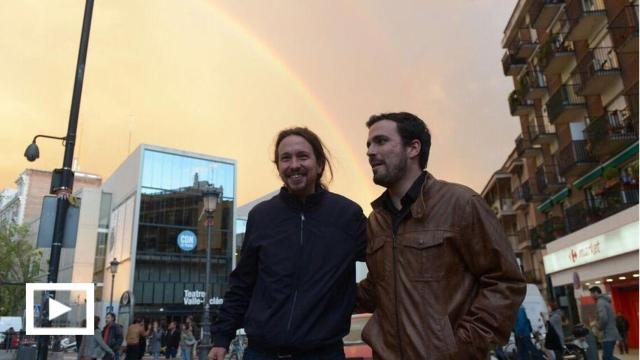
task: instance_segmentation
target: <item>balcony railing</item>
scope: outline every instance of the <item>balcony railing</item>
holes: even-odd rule
[[[543,164],[536,169],[536,175],[535,173],[537,187],[539,192],[542,193],[548,194],[556,191],[563,186],[564,186],[565,182],[563,178],[558,175],[557,170],[555,164]]]
[[[583,85],[580,90],[581,95],[596,95],[604,92],[607,86],[612,85],[611,77],[620,77],[621,70],[615,50],[611,47],[600,47],[591,49],[581,60],[577,68],[581,77],[581,81]]]
[[[532,55],[536,48],[539,44],[537,37],[537,33],[534,29],[528,28],[520,29],[518,33],[518,37],[513,41],[510,48],[510,52],[520,58],[527,59]]]
[[[534,104],[533,100],[527,99],[517,90],[513,90],[508,99],[510,108],[511,115],[516,116],[523,115],[533,110],[533,106]]]
[[[549,143],[555,138],[556,132],[554,127],[547,124],[544,120],[540,120],[537,124],[529,126],[529,136],[533,144]]]
[[[547,92],[547,86],[546,79],[544,75],[541,71],[537,70],[530,70],[525,73],[521,79],[521,83],[522,93],[527,99],[537,99],[543,97]]]
[[[609,29],[614,43],[618,52],[621,53],[638,53],[638,4],[637,4],[625,6],[621,12],[610,22]]]
[[[547,103],[548,116],[551,123],[555,125],[562,123],[567,123],[573,121],[579,121],[583,119],[580,116],[586,115],[585,100],[583,96],[578,95],[578,91],[582,86],[579,84],[572,84],[570,85],[564,85],[557,90],[549,99]]]
[[[543,242],[546,244],[559,238],[567,234],[564,219],[555,215],[544,220],[542,226],[542,234]]]
[[[570,40],[584,40],[588,38],[594,33],[598,31],[607,24],[607,17],[604,0],[572,0],[565,7],[568,20],[569,18],[570,30],[568,36]]]
[[[532,23],[534,28],[541,29],[546,29],[550,24],[553,19],[558,12],[565,1],[563,0],[543,0],[541,1],[536,1],[532,2],[529,13]]]
[[[530,241],[530,229],[526,228],[522,228],[517,231],[518,241],[518,245],[521,247],[527,247],[532,245]]]
[[[514,76],[518,74],[525,66],[527,62],[526,59],[520,58],[514,55],[507,51],[504,55],[502,59],[503,72],[505,76]]]
[[[567,33],[554,33],[542,44],[538,53],[537,57],[542,68],[545,74],[554,74],[559,73],[568,66],[571,61],[575,60],[575,54],[573,42],[566,38]]]
[[[589,201],[585,200],[565,209],[565,218],[567,222],[567,227],[570,232],[574,232],[599,221],[616,214],[628,208],[638,204],[638,188],[625,190],[614,189],[606,191]]]
[[[521,133],[515,140],[515,146],[516,154],[520,157],[533,157],[539,154],[542,148],[533,146],[529,138],[525,138]]]
[[[589,141],[592,152],[596,155],[601,155],[614,152],[638,139],[638,129],[632,113],[629,108],[620,110],[608,111],[602,116],[591,122],[585,130],[585,135]]]
[[[525,203],[531,201],[532,197],[531,198],[531,193],[528,181],[525,181],[518,187],[514,190],[513,195],[514,202],[517,204],[520,203]]]
[[[558,152],[558,162],[560,174],[564,177],[573,175],[577,176],[584,172],[591,165],[596,161],[587,149],[587,140],[573,140]]]

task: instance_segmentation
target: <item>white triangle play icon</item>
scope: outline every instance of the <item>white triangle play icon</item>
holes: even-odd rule
[[[48,303],[49,311],[49,317],[48,315],[49,321],[50,321],[70,311],[72,309],[71,308],[53,299],[49,298],[49,305]]]

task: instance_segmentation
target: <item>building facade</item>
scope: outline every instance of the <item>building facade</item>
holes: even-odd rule
[[[502,44],[506,50],[502,60],[504,75],[512,77],[514,89],[507,98],[511,114],[521,123],[521,133],[515,140],[515,148],[501,169],[492,177],[483,193],[488,202],[510,207],[515,213],[502,221],[506,231],[513,235],[525,274],[560,304],[572,322],[590,322],[595,307],[586,290],[596,284],[612,297],[616,310],[622,312],[632,324],[630,335],[631,345],[637,347],[638,321],[638,0],[519,0],[506,27]],[[509,193],[505,174],[510,176]]]
[[[192,314],[199,323],[202,314],[204,301],[209,300],[214,312],[221,303],[228,284],[228,276],[234,266],[236,175],[235,161],[142,144],[124,162],[104,184],[102,208],[109,209],[107,217],[102,211],[98,226],[93,277],[95,282],[103,284],[102,289],[95,294],[103,316],[112,301],[120,323],[128,324],[133,316],[167,320],[182,320]],[[204,299],[206,262],[207,227],[204,222],[202,189],[207,186],[222,187],[222,194],[215,213],[212,230],[210,299]],[[119,264],[117,273],[112,277],[109,263],[116,258]]]

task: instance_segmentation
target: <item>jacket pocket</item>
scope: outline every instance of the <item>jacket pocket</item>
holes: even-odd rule
[[[367,258],[366,259],[368,270],[370,272],[374,279],[383,280],[387,278],[391,270],[390,267],[390,249],[391,245],[387,238],[383,236],[378,236],[371,239],[368,243],[366,253]]]
[[[444,277],[446,256],[445,249],[445,243],[446,231],[432,230],[406,233],[402,242],[402,260],[404,264],[403,268],[406,269],[406,274],[411,280],[418,281],[436,281],[440,280]]]

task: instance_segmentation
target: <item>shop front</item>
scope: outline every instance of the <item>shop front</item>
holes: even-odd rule
[[[615,312],[625,317],[630,325],[628,335],[630,347],[638,348],[638,319],[639,310],[638,306],[639,286],[638,270],[639,266],[639,238],[638,205],[548,244],[547,253],[544,257],[545,271],[550,278],[556,294],[566,294],[564,307],[577,310],[577,316],[571,319],[589,325],[597,318],[596,306],[588,291],[590,287],[599,286],[603,292],[611,297]]]

